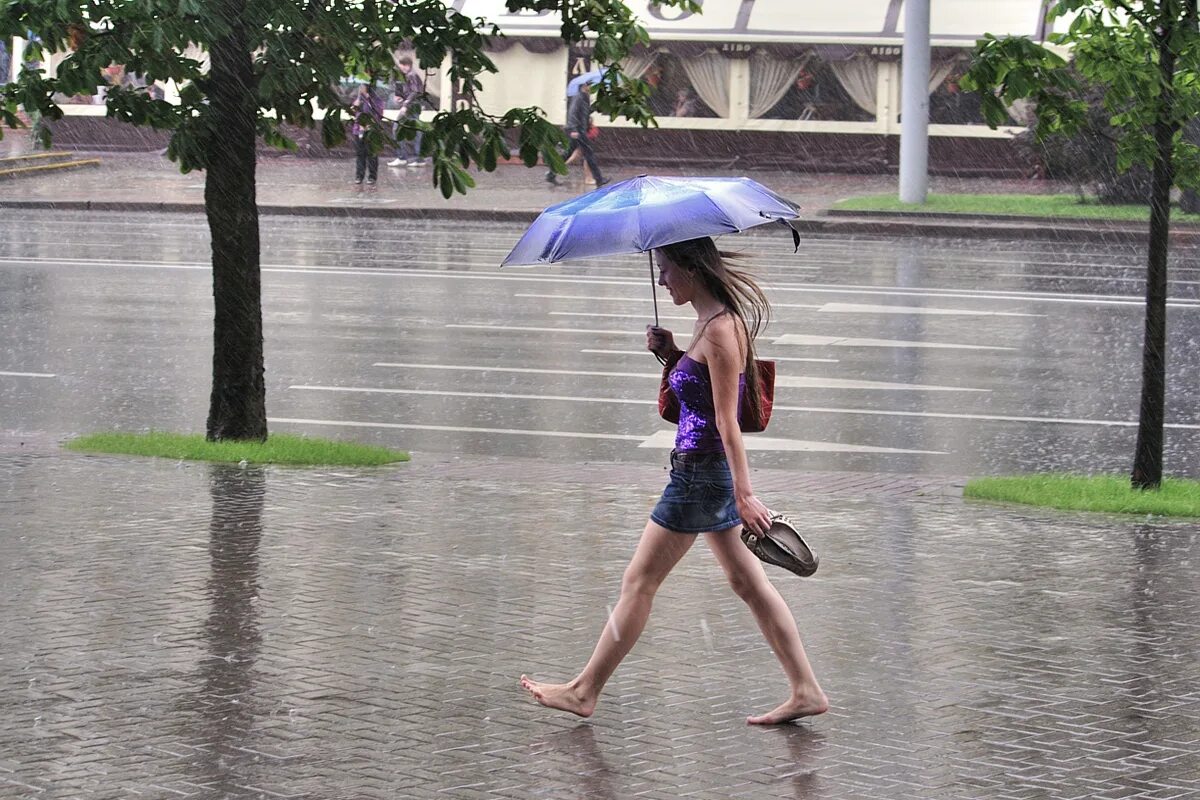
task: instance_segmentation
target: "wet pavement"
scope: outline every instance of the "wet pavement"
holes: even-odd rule
[[[54,453],[35,445],[23,455],[10,440],[0,467],[7,522],[1,544],[0,797],[603,798],[1185,798],[1200,792],[1197,537],[1194,524],[1067,515],[964,503],[936,481],[762,470],[755,478],[766,501],[795,512],[823,557],[812,580],[775,573],[834,706],[823,718],[775,729],[750,729],[743,719],[778,702],[784,683],[772,656],[702,544],[689,553],[664,586],[646,634],[612,681],[595,717],[585,723],[533,705],[519,692],[517,675],[566,676],[583,662],[603,621],[662,473],[661,468],[506,458],[421,456],[407,466],[374,470],[243,469]]]
[[[826,717],[769,731],[745,727],[744,716],[776,704],[784,687],[774,659],[701,543],[667,580],[644,638],[615,676],[595,717],[583,723],[527,702],[517,676],[567,677],[588,654],[663,478],[668,428],[652,414],[657,365],[639,348],[652,311],[645,262],[635,258],[534,269],[497,269],[520,225],[269,217],[263,222],[268,408],[273,428],[412,448],[411,464],[372,470],[247,469],[64,453],[56,443],[72,434],[107,428],[200,430],[206,409],[211,338],[211,293],[204,219],[190,215],[5,211],[0,222],[0,710],[0,797],[607,798],[1177,798],[1200,796],[1200,596],[1196,523],[1069,514],[963,502],[959,488],[967,476],[1033,469],[1125,470],[1132,455],[1141,333],[1141,248],[1106,244],[814,236],[796,257],[783,236],[741,238],[777,307],[762,350],[781,364],[776,416],[752,453],[755,487],[769,505],[792,513],[820,550],[823,566],[812,580],[775,572],[834,707]],[[1197,478],[1197,251],[1177,246],[1172,267],[1167,470]],[[683,331],[688,322],[660,297],[663,324]]]

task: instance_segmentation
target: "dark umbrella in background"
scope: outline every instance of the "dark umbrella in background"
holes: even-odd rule
[[[547,208],[532,224],[500,266],[548,264],[560,261],[653,251],[657,247],[698,238],[738,232],[770,222],[786,223],[799,215],[799,206],[749,178],[739,177],[660,177],[641,175],[591,192]],[[659,322],[652,257],[650,271],[656,326]],[[788,225],[798,250],[800,235]]]

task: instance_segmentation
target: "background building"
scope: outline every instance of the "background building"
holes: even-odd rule
[[[702,15],[661,7],[648,0],[626,0],[650,33],[652,44],[633,53],[623,66],[629,74],[644,78],[653,88],[652,104],[660,126],[646,131],[621,120],[598,119],[600,151],[621,152],[622,162],[874,172],[894,171],[898,157],[903,17],[901,0],[704,0]],[[1013,108],[1011,126],[992,131],[983,124],[977,98],[957,90],[975,41],[985,33],[1028,36],[1042,42],[1048,34],[1044,0],[938,0],[932,4],[932,71],[930,83],[930,171],[964,174],[1026,174],[1034,170],[1009,142],[1028,120],[1028,109]],[[499,72],[484,76],[476,98],[484,109],[498,113],[515,106],[539,106],[557,123],[565,118],[565,83],[593,68],[587,46],[567,48],[559,37],[560,20],[550,12],[508,12],[504,0],[445,0],[456,11],[496,23],[504,34],[489,51]],[[153,146],[162,138],[152,132],[120,131],[104,116],[103,95],[65,99],[67,118],[55,126],[57,145],[122,149]],[[433,112],[463,100],[451,85],[443,65],[419,65],[425,72]],[[112,81],[137,81],[114,70]],[[169,98],[172,86],[158,88]],[[319,145],[304,150],[318,156]]]

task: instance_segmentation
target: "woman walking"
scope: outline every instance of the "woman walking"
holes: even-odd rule
[[[665,246],[655,251],[660,285],[666,288],[676,306],[691,304],[697,316],[691,344],[670,375],[670,385],[680,401],[680,422],[671,459],[671,479],[650,516],[634,555],[623,576],[620,597],[585,668],[567,684],[547,684],[522,676],[521,685],[542,705],[590,717],[606,683],[642,633],[659,585],[702,533],[735,592],[746,602],[778,659],[790,683],[788,697],[775,709],[746,719],[749,724],[776,724],[825,712],[829,706],[805,654],[794,618],[785,602],[766,577],[762,565],[738,538],[742,524],[760,534],[770,527],[770,513],[752,492],[748,460],[738,422],[739,387],[744,383],[747,403],[758,403],[758,381],[754,366],[754,339],[770,312],[764,293],[748,275],[729,264],[710,237]],[[664,358],[677,351],[671,331],[651,326],[647,331],[647,349]]]

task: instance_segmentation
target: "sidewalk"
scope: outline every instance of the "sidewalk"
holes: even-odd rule
[[[285,156],[260,157],[257,170],[259,205],[265,209],[310,209],[312,213],[336,214],[348,210],[368,210],[396,214],[427,213],[433,216],[458,215],[508,215],[527,219],[550,204],[589,190],[577,165],[558,188],[545,183],[543,167],[527,168],[520,164],[500,165],[494,173],[474,173],[478,187],[447,200],[432,186],[429,168],[388,168],[382,158],[378,186],[353,186],[353,160],[332,158],[308,159]],[[104,153],[101,168],[7,183],[3,188],[3,202],[21,201],[110,204],[146,210],[156,205],[194,206],[203,204],[204,172],[183,175],[165,156],[143,153]],[[760,172],[749,175],[801,204],[809,218],[843,197],[890,191],[896,183],[893,176]],[[1055,185],[1042,182],[1001,182],[972,179],[934,179],[939,191],[1050,191]],[[619,181],[644,171],[623,170],[614,165],[609,176]]]

